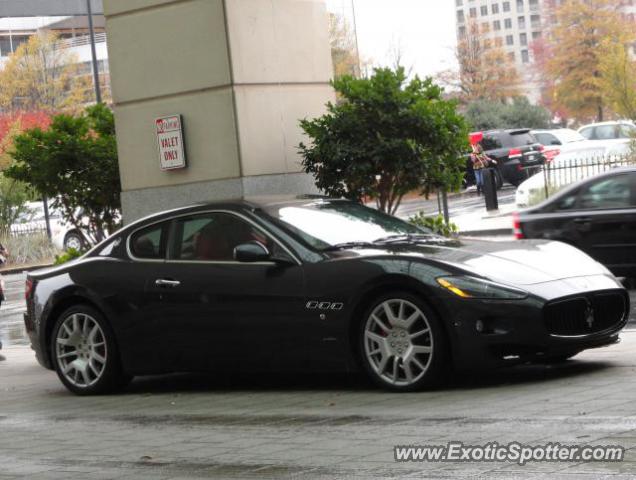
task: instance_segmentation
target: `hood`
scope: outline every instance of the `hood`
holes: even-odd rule
[[[502,283],[521,286],[542,283],[569,278],[597,275],[608,275],[609,271],[603,266],[581,251],[561,242],[541,240],[524,240],[504,242],[469,240],[458,240],[428,244],[401,244],[385,246],[380,250],[381,254],[397,255],[420,258],[437,263],[441,263]],[[378,256],[378,249],[355,249],[342,252],[338,256]]]

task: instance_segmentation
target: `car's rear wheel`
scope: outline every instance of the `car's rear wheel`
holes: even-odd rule
[[[116,342],[109,326],[102,314],[95,309],[87,305],[77,305],[66,310],[58,319],[53,330],[51,350],[53,363],[56,371],[63,384],[72,392],[81,395],[87,395],[105,393],[115,390],[125,385],[132,378],[123,374]]]
[[[427,305],[415,296],[404,292],[397,292],[393,294],[383,296],[375,301],[366,312],[361,323],[360,335],[360,349],[362,362],[366,371],[373,381],[382,387],[397,391],[414,391],[438,384],[446,370],[448,353],[444,333],[436,316]]]
[[[78,251],[82,250],[84,243],[83,239],[78,233],[74,232],[70,232],[65,235],[64,241],[64,250],[74,249]]]

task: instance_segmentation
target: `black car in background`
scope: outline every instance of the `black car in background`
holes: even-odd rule
[[[359,204],[326,198],[244,199],[197,205],[161,213],[128,225],[75,262],[27,275],[25,325],[40,364],[55,371],[68,389],[79,394],[95,394],[123,386],[132,376],[187,371],[309,371],[364,370],[378,385],[401,392],[430,386],[446,378],[448,367],[471,368],[529,361],[550,362],[565,359],[585,349],[616,343],[627,318],[629,299],[623,286],[602,266],[577,249],[556,241],[488,242],[450,240]]]
[[[629,167],[616,169],[579,182],[558,193],[535,207],[519,212],[515,219],[515,233],[518,238],[558,240],[577,247],[604,265],[616,275],[636,278],[636,168]]]
[[[498,189],[506,182],[517,186],[538,171],[545,162],[545,157],[543,153],[543,147],[528,129],[514,129],[502,130],[492,130],[483,132],[483,137],[481,144],[486,154],[497,162],[495,170],[497,185]],[[466,184],[474,184],[474,174],[472,170],[472,163],[468,156],[467,163],[467,175]]]

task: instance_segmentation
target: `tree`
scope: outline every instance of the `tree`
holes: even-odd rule
[[[32,198],[25,184],[0,174],[0,234],[5,234],[16,221],[21,214],[27,212],[26,202]]]
[[[35,127],[46,128],[50,123],[50,117],[47,113],[39,111],[40,112],[19,112],[0,114],[0,172],[8,167],[12,162],[12,158],[10,154],[13,144],[13,138],[24,130],[30,129]]]
[[[420,188],[425,194],[437,187],[453,189],[460,187],[465,165],[463,155],[468,147],[468,128],[463,118],[456,110],[456,102],[443,100],[443,91],[429,79],[422,80],[416,77],[408,83],[403,67],[396,70],[380,68],[369,78],[361,79],[345,76],[331,83],[342,99],[337,105],[327,104],[327,113],[319,118],[301,121],[301,127],[311,140],[310,146],[301,143],[299,147],[305,171],[313,175],[319,189],[330,195],[347,198],[360,202],[368,198],[374,199],[379,209],[391,214],[395,213],[404,194]]]
[[[502,102],[519,95],[519,89],[520,79],[513,60],[509,57],[497,40],[490,39],[487,31],[482,28],[475,21],[471,21],[467,24],[465,32],[459,40],[455,53],[460,70],[442,72],[439,77],[441,81],[459,92],[459,98],[465,103],[480,100],[490,100]]]
[[[33,111],[39,110],[52,112],[77,109],[93,99],[90,76],[80,76],[78,58],[66,49],[57,47],[58,37],[52,33],[40,33],[31,36],[27,42],[20,45],[15,52],[11,54],[0,73],[0,108],[6,111],[20,110]]]
[[[85,235],[85,239],[92,242],[102,239],[106,231],[114,231],[118,225],[121,186],[118,166],[113,114],[105,105],[99,104],[86,109],[84,114],[76,116],[64,114],[54,116],[48,129],[33,128],[15,137],[12,155],[15,163],[4,172],[6,176],[26,183],[41,195],[54,199],[54,206],[62,211],[65,219]],[[88,218],[88,225],[83,219]]]
[[[485,130],[503,128],[527,128],[540,129],[549,128],[550,124],[550,112],[542,106],[532,105],[526,97],[516,97],[509,103],[505,104],[496,101],[480,100],[471,103],[466,107],[465,116],[470,125],[473,130]]]
[[[625,118],[636,119],[636,64],[632,59],[629,52],[629,46],[608,42],[604,47],[605,54],[600,60],[601,86],[605,102],[614,112]]]
[[[355,35],[345,17],[331,13],[329,13],[329,34],[330,38],[331,52],[335,78],[345,75],[360,76],[358,58],[358,54],[355,42]]]
[[[553,10],[554,23],[550,29],[545,45],[547,58],[543,65],[543,76],[554,79],[552,96],[556,106],[563,108],[582,121],[594,117],[599,121],[603,120],[606,107],[601,68],[602,60],[609,46],[626,45],[634,40],[634,23],[626,20],[621,13],[624,0],[567,0]]]

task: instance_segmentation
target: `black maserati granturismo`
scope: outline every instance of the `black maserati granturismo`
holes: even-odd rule
[[[44,367],[55,370],[66,388],[78,394],[96,394],[122,387],[134,376],[173,372],[284,371],[288,372],[362,370],[379,385],[398,391],[416,390],[437,384],[453,368],[478,368],[522,362],[552,362],[564,360],[584,350],[616,343],[629,313],[629,298],[624,288],[606,268],[572,246],[553,241],[488,242],[446,238],[348,200],[307,197],[247,199],[195,205],[157,214],[128,225],[74,262],[27,275],[25,324],[38,359]]]

